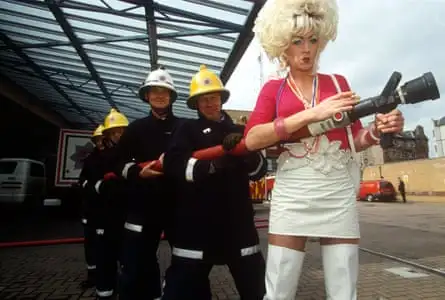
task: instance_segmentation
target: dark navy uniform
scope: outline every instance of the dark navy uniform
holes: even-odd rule
[[[103,178],[106,173],[113,171],[116,164],[116,147],[107,147],[102,151],[99,161],[95,164],[94,177],[94,185],[90,186],[98,195],[98,205],[96,236],[97,240],[97,265],[96,294],[99,299],[107,299],[117,294],[116,287],[118,276],[118,264],[120,260],[123,225],[125,218],[127,194],[126,183],[122,178],[111,179],[104,181]]]
[[[259,239],[254,222],[253,206],[249,198],[249,179],[256,180],[265,175],[267,162],[259,152],[237,157],[228,155],[213,161],[198,160],[192,157],[193,151],[221,144],[227,135],[235,133],[242,134],[244,126],[235,125],[226,114],[221,122],[210,121],[201,116],[198,120],[187,121],[177,132],[164,158],[164,170],[166,174],[175,178],[179,184],[175,215],[175,235],[172,252],[172,264],[167,273],[163,300],[184,299],[210,299],[210,296],[202,292],[202,283],[208,276],[213,264],[227,264],[234,278],[236,286],[242,299],[262,299],[264,295],[264,280],[265,264],[260,250]]]
[[[171,110],[165,119],[160,119],[151,114],[147,117],[134,121],[129,125],[118,144],[119,167],[114,171],[127,180],[129,185],[128,214],[124,227],[124,236],[123,261],[120,299],[127,300],[139,299],[138,296],[147,299],[155,299],[161,297],[160,271],[157,256],[157,251],[163,230],[166,237],[171,242],[173,237],[170,229],[171,219],[171,212],[174,198],[173,193],[175,189],[168,177],[163,175],[155,178],[144,179],[139,176],[141,169],[136,163],[156,160],[165,152],[172,136],[175,131],[181,124],[183,120],[174,116]]]
[[[96,260],[96,240],[97,214],[97,195],[90,190],[85,188],[89,182],[93,181],[94,163],[100,160],[101,151],[95,147],[93,150],[84,161],[83,167],[80,175],[78,184],[81,188],[82,192],[82,210],[81,214],[82,216],[81,220],[84,228],[84,251],[87,268],[87,279],[82,284],[85,288],[95,286]]]

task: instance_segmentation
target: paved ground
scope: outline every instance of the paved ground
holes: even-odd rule
[[[362,241],[361,247],[383,252],[445,271],[445,205],[428,203],[359,203],[361,218]],[[77,284],[84,278],[83,250],[81,245],[65,245],[41,247],[0,249],[0,299],[94,299],[92,290],[82,291]],[[381,257],[361,251],[360,262],[359,299],[402,299],[406,300],[427,299],[445,299],[445,278]],[[37,218],[13,217],[9,214],[0,220],[0,241],[10,240],[64,237],[80,234],[82,228],[71,220],[61,219],[43,222]],[[325,299],[324,287],[319,246],[315,241],[308,244],[308,253],[297,299]],[[214,299],[239,299],[227,269],[223,267],[214,267],[211,276]],[[162,245],[159,253],[163,270],[167,267],[169,255],[166,245]],[[264,252],[266,247],[266,229],[260,229],[260,234]],[[409,267],[407,274],[414,278],[406,278],[400,275],[402,267]],[[267,212],[263,210],[258,212],[258,217],[267,216]]]
[[[445,196],[420,196],[410,195],[406,197],[411,201],[417,202],[436,203],[440,203],[445,204]],[[400,200],[400,195],[399,198]]]

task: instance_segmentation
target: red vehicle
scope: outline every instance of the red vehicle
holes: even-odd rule
[[[271,175],[266,177],[266,193],[267,193],[266,198],[269,202],[271,199],[271,195],[273,187],[274,187],[275,175]]]
[[[360,184],[360,190],[357,196],[357,200],[365,200],[369,202],[376,201],[396,201],[396,191],[393,185],[389,181],[383,180],[370,180],[366,181],[362,181]]]

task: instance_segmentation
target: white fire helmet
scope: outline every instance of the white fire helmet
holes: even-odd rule
[[[146,101],[145,96],[146,92],[152,87],[162,87],[166,88],[171,91],[171,100],[172,104],[177,98],[177,94],[172,77],[167,71],[162,68],[158,68],[157,70],[150,72],[142,85],[139,90],[139,96],[141,100]]]

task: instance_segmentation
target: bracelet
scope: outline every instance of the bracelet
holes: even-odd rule
[[[367,141],[371,143],[372,144],[379,144],[380,140],[380,138],[376,136],[375,132],[376,131],[372,129],[375,129],[375,124],[372,124],[368,127],[366,137]]]
[[[277,135],[280,139],[281,140],[287,140],[290,138],[291,134],[287,133],[285,129],[284,118],[279,117],[275,119],[273,123],[274,123],[274,130]]]

